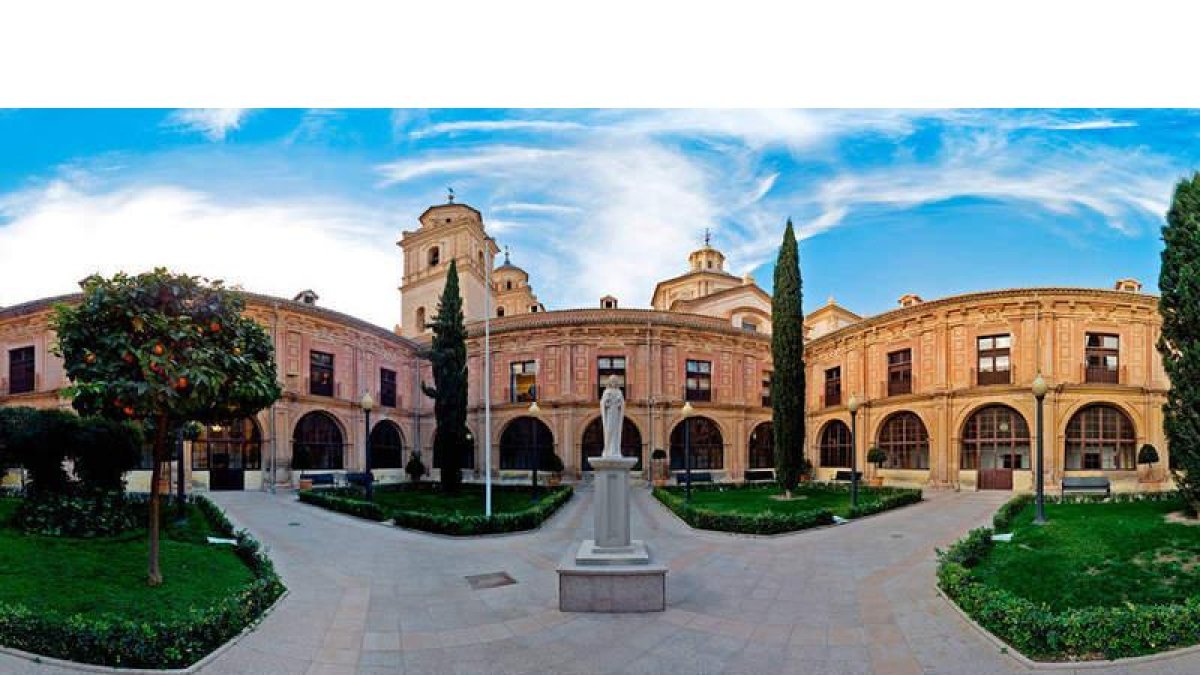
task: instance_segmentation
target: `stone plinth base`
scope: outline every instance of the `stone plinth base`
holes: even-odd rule
[[[594,540],[584,540],[579,547],[575,562],[580,565],[642,565],[650,563],[650,556],[643,540],[632,540],[630,546],[624,547],[599,547]]]
[[[652,564],[589,564],[581,565],[576,562],[577,551],[571,549],[558,567],[560,612],[603,612],[608,613],[665,611],[666,565]]]

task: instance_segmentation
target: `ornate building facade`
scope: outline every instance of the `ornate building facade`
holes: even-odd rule
[[[529,274],[508,259],[495,267],[499,246],[486,232],[480,211],[452,201],[428,208],[398,242],[402,252],[401,323],[393,332],[318,306],[316,294],[308,290],[289,300],[247,293],[248,312],[273,335],[284,397],[254,418],[208,427],[197,441],[183,443],[185,482],[200,489],[247,489],[295,483],[301,472],[362,471],[368,435],[360,398],[369,391],[377,403],[369,435],[375,472],[383,480],[399,480],[409,452],[418,449],[436,474],[442,461],[431,452],[436,429],[430,401],[418,389],[431,375],[421,356],[451,260],[457,264],[468,326],[469,430],[473,446],[464,458],[468,478],[481,478],[485,461],[484,318],[491,307],[491,464],[497,478],[521,480],[551,452],[561,457],[568,480],[585,477],[603,442],[597,410],[602,382],[615,375],[627,396],[622,452],[639,458],[641,471],[660,447],[676,474],[684,467],[684,424],[689,430],[692,467],[719,481],[770,477],[773,460],[770,396],[771,297],[749,278],[727,273],[725,256],[709,242],[689,255],[685,272],[657,284],[648,309],[627,309],[608,294],[593,308],[547,311],[534,292]],[[1045,401],[1046,478],[1051,486],[1067,475],[1108,475],[1119,490],[1156,489],[1166,484],[1167,455],[1160,411],[1168,384],[1155,347],[1160,325],[1156,299],[1124,279],[1112,290],[1041,288],[974,293],[926,302],[906,294],[897,309],[866,319],[830,301],[805,317],[809,421],[805,451],[822,480],[855,465],[887,483],[970,489],[1028,489],[1032,482],[1035,418],[1030,384],[1039,371],[1052,387]],[[67,295],[0,309],[0,405],[69,406],[57,393],[65,383],[49,323],[53,303],[74,300]],[[1136,465],[1137,449],[1144,443],[1155,444],[1163,461],[1150,468]],[[865,466],[868,447],[883,448],[888,458],[879,469]],[[139,469],[130,478],[132,489],[145,489],[149,471]],[[847,404],[853,394],[862,404],[852,426]],[[696,413],[685,420],[680,412],[687,401]]]

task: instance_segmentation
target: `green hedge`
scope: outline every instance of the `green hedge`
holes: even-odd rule
[[[993,529],[997,532],[1010,532],[1012,524],[1018,514],[1034,501],[1034,495],[1030,493],[1016,495],[1001,506],[993,516]]]
[[[491,516],[438,514],[407,510],[393,510],[390,514],[396,526],[452,536],[469,536],[515,532],[536,528],[570,500],[574,491],[569,485],[550,488],[550,494],[526,509],[513,512],[495,513]]]
[[[1082,660],[1101,658],[1111,659],[1148,654],[1200,643],[1200,598],[1188,598],[1178,605],[1140,605],[1131,603],[1117,607],[1090,607],[1057,612],[1005,590],[984,584],[970,571],[991,551],[993,529],[979,527],[945,551],[939,551],[938,586],[982,627],[1030,658]],[[996,514],[996,520],[1008,526],[1022,509],[1013,499]],[[1118,498],[1117,501],[1159,500],[1166,497],[1156,496]]]
[[[751,515],[715,510],[688,504],[677,489],[657,487],[653,491],[654,496],[683,520],[694,528],[749,534],[766,535],[792,532],[834,523],[834,512],[825,508],[788,513],[767,512]],[[877,501],[862,503],[849,512],[852,519],[922,501],[921,491],[917,489],[886,487],[868,489],[880,497]],[[721,491],[763,488],[751,483],[728,484],[706,484],[692,487],[693,491]],[[849,492],[849,486],[836,483],[809,482],[801,485],[802,491]]]
[[[120,492],[100,492],[92,494],[62,494],[46,492],[36,492],[25,497],[15,515],[14,524],[24,532],[43,535],[82,538],[112,536],[137,528],[142,525],[148,516],[146,509],[135,499],[128,499]]]
[[[340,492],[340,489],[299,490],[298,497],[301,502],[312,504],[320,507],[358,517],[376,521],[387,520],[384,511],[378,504],[349,496]]]
[[[38,654],[72,661],[116,667],[149,668],[184,668],[196,662],[256,622],[285,590],[270,561],[260,549],[260,544],[244,531],[234,532],[232,526],[221,510],[206,498],[198,496],[193,500],[222,534],[236,539],[235,552],[252,570],[255,577],[236,593],[207,608],[195,610],[186,618],[157,621],[135,621],[88,617],[83,615],[63,616],[39,613],[21,604],[0,603],[0,644]]]

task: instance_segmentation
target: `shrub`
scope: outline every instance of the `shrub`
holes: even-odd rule
[[[109,492],[124,490],[124,474],[136,466],[144,441],[141,431],[132,425],[98,418],[89,418],[80,421],[77,435],[68,454],[73,458],[76,477],[87,489]]]
[[[881,469],[887,458],[886,452],[877,446],[872,446],[868,451],[866,458],[868,462],[875,465],[877,469]]]
[[[421,453],[418,451],[413,451],[410,455],[410,457],[404,468],[405,472],[413,483],[418,483],[422,477],[428,472],[421,458]]]
[[[555,453],[550,453],[546,458],[545,464],[543,470],[555,473],[561,473],[564,469],[564,465],[562,459]]]
[[[85,494],[74,494],[39,492],[30,495],[21,502],[14,517],[14,525],[24,532],[49,536],[80,537],[85,538],[116,535],[136,528],[144,513],[119,492],[100,492]]]
[[[68,448],[73,446],[78,432],[79,418],[71,413],[59,410],[38,410],[30,408],[0,409],[8,450],[29,473],[27,489],[31,492],[45,492],[60,493],[66,490],[70,481],[64,466]]]
[[[1154,464],[1160,461],[1158,453],[1154,445],[1150,444],[1144,444],[1139,450],[1137,461],[1140,464]]]
[[[663,448],[657,448],[652,451],[651,458],[654,460],[663,460],[667,459],[667,454]]]
[[[386,520],[383,510],[378,504],[353,497],[347,495],[352,494],[341,489],[330,490],[326,489],[318,490],[303,490],[298,492],[299,501],[331,510],[366,519],[377,521]]]
[[[993,526],[996,532],[1010,532],[1012,524],[1018,514],[1034,501],[1036,495],[1030,494],[1019,494],[1002,505],[994,515],[993,520]]]
[[[127,668],[184,668],[194,663],[257,621],[285,590],[270,561],[262,552],[257,541],[244,531],[234,532],[229,521],[216,505],[201,496],[193,500],[220,533],[237,540],[234,550],[253,572],[254,578],[235,594],[222,599],[211,607],[195,610],[182,619],[133,621],[105,617],[93,618],[82,615],[66,617],[38,612],[22,604],[0,603],[0,644],[42,655],[84,663]]]
[[[536,528],[570,500],[573,490],[569,485],[550,489],[546,497],[524,509],[516,512],[495,513],[491,516],[442,514],[405,510],[394,510],[390,514],[396,526],[455,536],[472,536],[522,531]]]
[[[938,587],[980,625],[1026,656],[1058,660],[1111,659],[1141,655],[1200,643],[1200,598],[1189,598],[1173,605],[1143,605],[1128,603],[1122,606],[1078,608],[1057,612],[1021,597],[1009,591],[982,583],[971,571],[992,549],[992,529],[978,527],[944,552],[938,551]],[[994,517],[994,521],[1008,525],[1029,502],[1030,495],[1023,495],[1007,502]],[[1160,494],[1147,495],[1124,497],[1119,501],[1146,501],[1162,499]],[[1162,493],[1173,499],[1180,499],[1179,493]]]

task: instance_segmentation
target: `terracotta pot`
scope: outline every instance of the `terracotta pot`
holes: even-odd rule
[[[550,473],[546,483],[550,486],[557,486],[561,484],[562,478],[561,473]]]
[[[883,487],[883,478],[879,476],[875,476],[869,479],[869,487]]]
[[[312,489],[313,485],[312,479],[305,478],[299,480],[299,490],[308,490]]]
[[[667,464],[667,460],[663,459],[651,459],[651,473],[652,483],[656,486],[661,487],[667,485],[670,479],[670,472]]]

